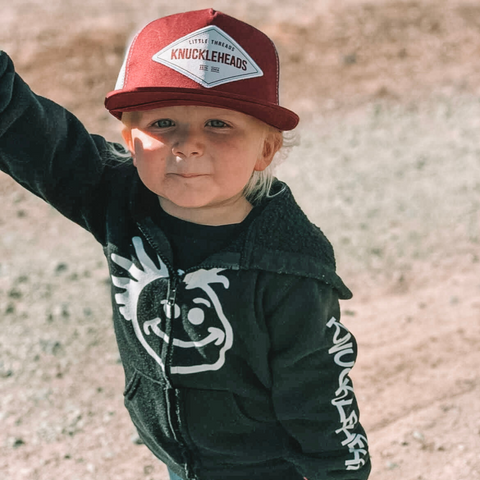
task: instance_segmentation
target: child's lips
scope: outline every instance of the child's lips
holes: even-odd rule
[[[195,178],[205,176],[208,174],[198,173],[173,173],[169,175],[174,175],[183,178]]]

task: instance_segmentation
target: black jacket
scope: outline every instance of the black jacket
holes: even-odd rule
[[[319,229],[307,220],[284,183],[275,182],[270,197],[261,205],[262,213],[228,247],[205,260],[202,264],[185,272],[173,269],[171,248],[160,227],[155,224],[150,214],[157,198],[142,185],[132,164],[117,162],[104,138],[88,134],[74,116],[49,100],[36,96],[16,74],[6,53],[0,53],[0,167],[26,188],[56,207],[61,213],[91,232],[103,246],[111,274],[114,324],[126,376],[125,403],[143,441],[159,459],[184,478],[202,480],[288,480],[367,479],[370,468],[367,441],[361,425],[349,373],[356,356],[356,340],[340,322],[338,298],[350,298],[350,292],[336,274],[332,247]]]

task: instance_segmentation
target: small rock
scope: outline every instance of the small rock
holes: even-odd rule
[[[343,57],[343,61],[344,65],[352,65],[357,63],[357,55],[355,52],[351,52],[353,53],[348,54]]]
[[[386,468],[389,470],[393,470],[400,467],[399,466],[397,463],[391,461],[387,461],[386,464]]]
[[[144,466],[144,474],[147,475],[152,474],[154,471],[154,466],[152,465],[148,465]]]
[[[8,293],[9,297],[15,299],[19,299],[23,296],[21,291],[15,288],[12,288]]]
[[[21,438],[15,437],[9,439],[9,443],[12,448],[18,448],[21,446],[25,445],[25,441]]]
[[[13,372],[11,369],[7,368],[2,365],[0,365],[0,378],[8,378],[12,376],[13,376]]]
[[[57,355],[61,352],[63,348],[60,342],[59,341],[51,340],[40,340],[40,344],[43,351],[44,352],[51,355]]]
[[[6,308],[5,310],[5,314],[11,314],[15,313],[15,305],[13,303],[9,303]]]
[[[130,440],[133,444],[138,445],[143,445],[144,442],[141,439],[138,434],[139,433],[135,433],[131,435]]]
[[[68,264],[63,262],[59,262],[55,268],[55,272],[56,274],[60,274],[68,270]]]
[[[67,304],[60,304],[62,305],[57,305],[54,310],[54,314],[61,317],[66,318],[70,316],[69,305]]]
[[[423,434],[419,431],[415,431],[412,433],[412,437],[416,440],[422,443],[425,441],[425,438]]]

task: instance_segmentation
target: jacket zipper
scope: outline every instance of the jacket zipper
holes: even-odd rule
[[[171,270],[168,282],[168,288],[166,302],[165,306],[166,324],[165,332],[167,336],[165,362],[165,375],[170,386],[170,377],[171,363],[173,352],[173,340],[172,336],[173,328],[173,322],[175,321],[176,305],[176,297],[179,280],[178,276]]]
[[[180,406],[176,391],[171,382],[171,363],[173,352],[173,340],[172,336],[173,326],[172,324],[175,319],[175,312],[177,289],[186,272],[180,270],[176,272],[170,263],[161,253],[152,240],[147,230],[143,228],[141,224],[137,223],[139,229],[149,244],[165,264],[169,272],[167,296],[165,306],[165,329],[166,339],[165,354],[161,356],[164,363],[165,390],[166,412],[171,432],[173,436],[180,448],[188,478],[192,479],[196,478],[192,468],[192,461],[193,457],[183,438],[180,429]]]
[[[173,326],[176,317],[175,313],[177,288],[186,272],[180,271],[174,272],[170,269],[170,277],[168,287],[166,309],[166,318],[169,325],[168,332],[168,338],[165,362],[165,375],[167,384],[165,393],[167,402],[167,413],[172,434],[175,439],[180,446],[185,468],[186,468],[187,478],[192,479],[196,478],[192,470],[192,455],[186,444],[181,432],[180,403],[178,396],[178,391],[172,386],[170,378],[170,371],[172,363],[173,349],[173,340],[172,336]]]
[[[178,443],[181,449],[187,476],[190,480],[197,478],[194,472],[194,457],[182,436],[180,425],[181,421],[180,416],[180,401],[178,397],[178,393],[173,386],[171,382],[171,368],[173,352],[173,340],[172,336],[173,326],[172,324],[175,319],[175,311],[177,290],[178,286],[187,274],[198,270],[198,266],[190,268],[186,270],[175,270],[168,260],[163,255],[149,235],[148,230],[143,228],[141,224],[137,223],[139,229],[149,244],[165,264],[169,273],[167,296],[165,306],[165,315],[166,319],[165,332],[167,336],[166,340],[165,355],[161,355],[165,366],[164,373],[166,385],[164,394],[166,398],[167,416],[173,436]],[[202,265],[202,268],[222,268],[214,265]]]

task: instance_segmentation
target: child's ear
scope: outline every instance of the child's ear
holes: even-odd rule
[[[257,160],[254,170],[257,171],[263,171],[270,165],[273,160],[274,156],[277,152],[282,147],[283,141],[282,131],[271,131],[273,130],[267,132],[264,141],[263,149]]]

